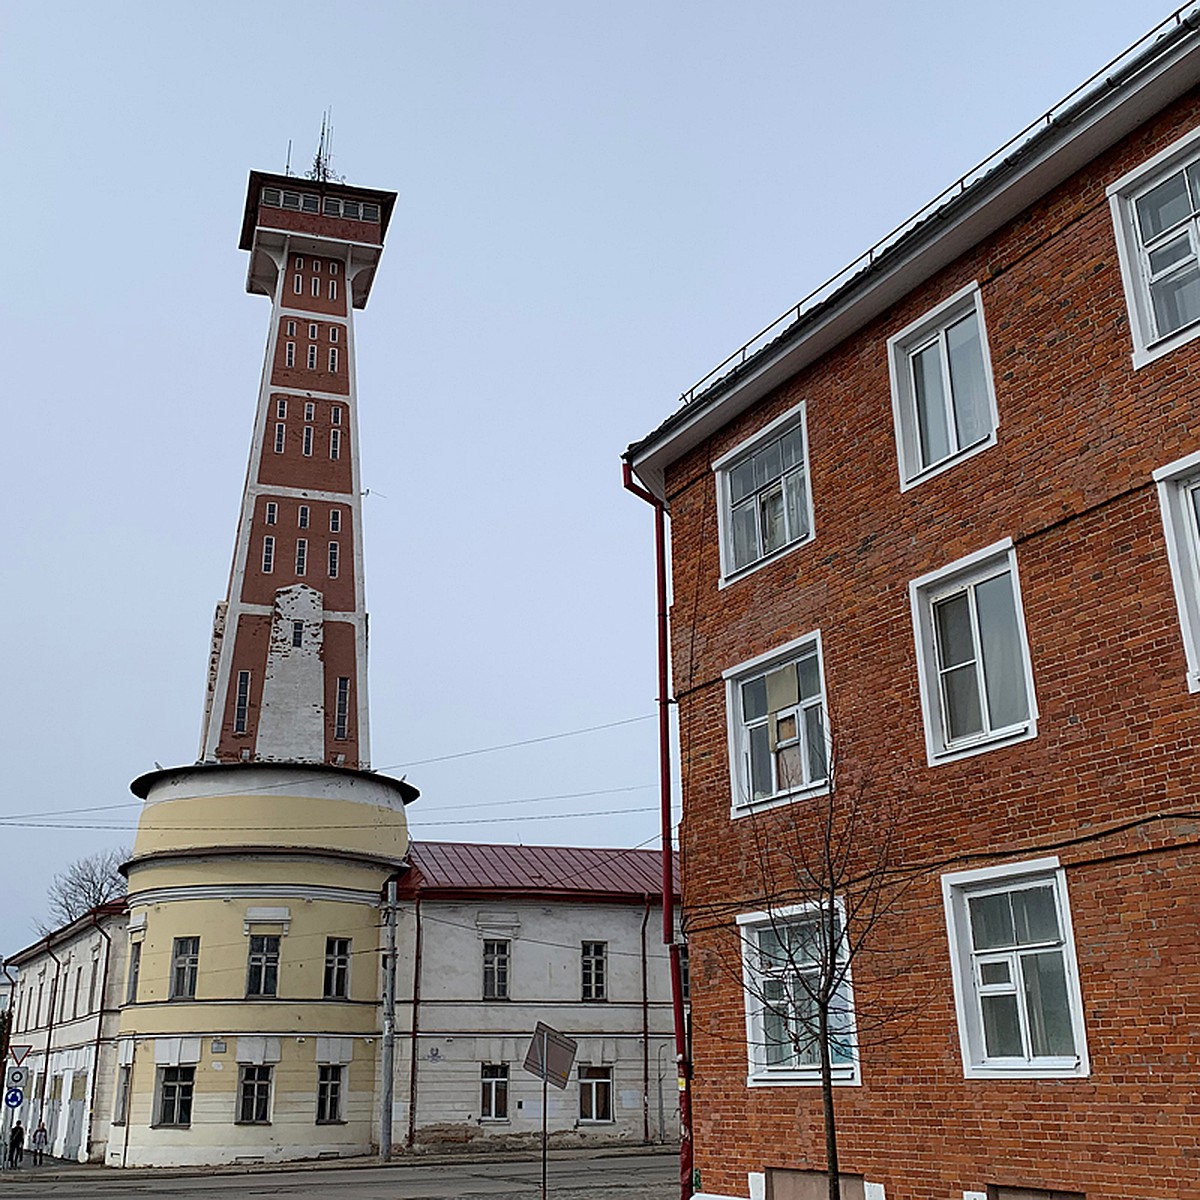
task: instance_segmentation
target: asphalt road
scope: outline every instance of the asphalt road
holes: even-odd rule
[[[39,1181],[31,1168],[0,1173],[0,1193],[5,1199],[69,1197],[73,1200],[112,1198],[162,1197],[168,1200],[209,1200],[227,1195],[232,1200],[250,1200],[255,1197],[286,1197],[292,1200],[384,1200],[536,1200],[540,1197],[541,1161],[515,1162],[462,1161],[439,1165],[401,1163],[390,1167],[345,1168],[163,1177],[148,1171],[54,1171],[56,1178]],[[672,1155],[633,1155],[551,1160],[548,1165],[548,1196],[553,1200],[674,1200],[678,1195],[678,1160]]]

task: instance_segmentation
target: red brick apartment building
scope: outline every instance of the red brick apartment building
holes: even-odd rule
[[[691,967],[694,1153],[699,1195],[772,1200],[827,1194],[818,1049],[801,1037],[804,961],[777,948],[805,946],[807,917],[795,864],[820,844],[822,813],[858,809],[856,830],[837,825],[849,866],[837,903],[849,929],[862,889],[881,879],[875,922],[845,982],[841,1024],[829,1035],[843,1195],[874,1200],[1171,1200],[1200,1196],[1200,298],[1200,19],[1173,18],[996,160],[692,391],[661,427],[625,452],[634,477],[670,513],[672,674],[679,715],[684,903]]]

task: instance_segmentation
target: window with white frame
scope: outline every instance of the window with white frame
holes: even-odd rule
[[[278,398],[276,406],[276,412],[277,418],[282,419],[286,418],[287,412],[287,402],[286,398]]]
[[[486,1064],[481,1064],[481,1120],[506,1120],[508,1116],[508,1096],[509,1068],[507,1064]]]
[[[613,1084],[611,1067],[581,1064],[578,1069],[578,1077],[580,1101],[579,1119],[581,1123],[605,1123],[613,1121]]]
[[[270,525],[276,525],[278,517],[278,504],[275,502],[268,502],[265,507],[265,524]]]
[[[338,367],[338,351],[337,347],[330,347],[328,353],[328,369],[330,373],[337,373]]]
[[[859,1082],[852,991],[846,949],[842,906],[836,903],[831,909],[815,905],[791,906],[773,911],[747,914],[737,919],[741,941],[750,1083],[820,1083],[820,1042],[821,1008],[825,1008],[833,1079],[838,1082]]]
[[[1056,857],[1024,863],[949,874],[942,881],[964,1070],[967,1077],[1047,1076],[1083,1076],[1089,1074],[1082,1005],[1064,872]]]
[[[295,575],[302,576],[306,574],[308,542],[307,539],[302,538],[297,539],[295,553]]]
[[[892,395],[902,486],[910,486],[969,455],[995,443],[998,417],[979,286],[974,282],[888,340]]]
[[[583,941],[581,945],[581,998],[585,1001],[602,1001],[607,999],[607,941]]]
[[[340,334],[337,325],[330,325],[328,331],[328,335],[330,343],[338,343]]]
[[[828,785],[828,738],[819,634],[814,633],[725,672],[730,738],[731,783],[734,812],[788,799],[796,794]]]
[[[293,648],[299,648],[303,647],[304,621],[291,621],[292,630],[291,639],[291,644]]]
[[[307,367],[311,370],[316,369],[317,365],[317,346],[314,344],[309,344],[307,354]]]
[[[310,523],[310,506],[301,504],[298,508],[298,527],[304,529],[308,528]]]
[[[288,340],[285,344],[285,366],[290,368],[295,366],[295,343]]]
[[[321,280],[314,276],[311,281],[312,295],[314,297],[319,297],[321,290]]]
[[[338,298],[338,285],[336,279],[330,279],[328,286],[328,292],[329,300],[334,301]]]
[[[1139,367],[1200,334],[1200,128],[1188,134],[1108,187],[1132,337],[1134,366]]]
[[[336,740],[347,740],[348,734],[350,681],[349,677],[338,677],[336,682],[334,736]]]
[[[306,402],[304,410],[304,418],[307,423],[315,420],[315,402]]]
[[[329,455],[332,460],[336,460],[340,458],[341,442],[341,433],[339,429],[333,428],[330,432]]]
[[[294,277],[293,292],[298,295],[303,293],[303,276],[297,273]]]
[[[338,533],[341,529],[341,515],[340,510],[335,508],[330,510],[329,517],[329,528],[331,533]]]
[[[234,733],[246,733],[248,725],[248,713],[250,693],[251,672],[243,670],[238,672],[235,694],[234,717]]]
[[[1188,689],[1193,692],[1200,692],[1200,451],[1154,472],[1163,516],[1169,562],[1179,615],[1186,665]]]
[[[318,337],[318,325],[314,323],[310,323],[308,329],[308,336],[310,340],[315,341]]]
[[[335,541],[328,543],[328,577],[332,579],[337,578],[339,573],[339,543]]]
[[[322,261],[318,259],[314,259],[313,264],[313,269],[315,273],[320,273],[322,269]]]
[[[344,1065],[320,1065],[318,1069],[318,1078],[316,1124],[340,1123],[343,1119],[342,1114],[342,1096],[344,1072]]]
[[[311,456],[313,452],[313,428],[310,426],[305,426],[303,430],[302,445],[302,452],[304,456]]]
[[[285,330],[286,334],[289,338],[295,336],[296,328],[296,323],[293,319],[286,322]]]
[[[338,426],[342,424],[342,408],[338,405],[332,405],[330,411],[330,420],[332,425]]]
[[[910,583],[928,754],[931,763],[1004,743],[1036,736],[1036,716],[1031,665],[1021,606],[1015,552],[1007,540]]]
[[[275,544],[275,538],[272,536],[267,536],[263,538],[262,553],[262,573],[273,573],[273,567]]]
[[[330,275],[336,276],[338,274],[339,266],[338,262],[331,262],[330,264],[329,271]]]
[[[285,449],[286,435],[286,425],[280,422],[275,425],[274,453],[278,454],[283,454]]]
[[[482,997],[486,1000],[509,999],[509,975],[511,942],[507,939],[485,939],[483,943],[482,978]]]
[[[723,579],[727,579],[810,538],[812,528],[803,404],[772,423],[748,442],[742,444],[714,462],[721,516],[720,539]]]

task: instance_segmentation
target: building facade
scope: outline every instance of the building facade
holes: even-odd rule
[[[1200,1011],[1196,813],[1200,675],[1200,38],[1193,19],[1162,29],[1007,157],[862,262],[863,268],[706,384],[625,459],[671,516],[673,678],[681,736],[685,926],[692,959],[695,1163],[704,1197],[826,1196],[820,1047],[812,1031],[816,981],[837,977],[827,1038],[844,1194],[876,1200],[1124,1200],[1200,1196],[1196,1034]],[[822,951],[812,879],[835,879],[830,960]]]

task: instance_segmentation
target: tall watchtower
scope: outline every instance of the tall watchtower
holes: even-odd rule
[[[216,610],[200,751],[202,762],[288,762],[366,768],[370,761],[367,689],[367,620],[364,594],[353,315],[367,303],[396,195],[335,182],[251,172],[239,246],[250,253],[246,291],[271,297],[272,310],[239,525],[227,595]]]

